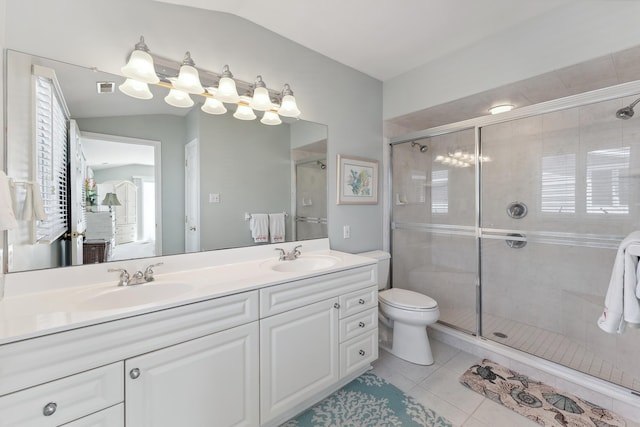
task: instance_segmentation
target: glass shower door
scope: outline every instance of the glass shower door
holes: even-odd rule
[[[640,227],[640,121],[623,121],[615,118],[615,111],[623,105],[622,100],[612,100],[487,126],[480,129],[480,143],[483,159],[481,166],[481,249],[482,336],[600,378],[634,389],[639,390],[640,367],[631,355],[640,353],[640,330],[631,330],[622,335],[610,335],[599,329],[596,322],[602,312],[617,246],[623,237]]]
[[[392,241],[393,260],[392,283],[394,287],[416,291],[434,298],[438,303],[441,314],[440,321],[471,333],[476,333],[476,294],[477,254],[475,228],[476,215],[475,180],[475,129],[470,129],[394,145],[392,149],[392,192],[393,196]]]

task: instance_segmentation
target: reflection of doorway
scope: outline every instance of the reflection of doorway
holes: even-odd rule
[[[200,191],[199,172],[199,143],[198,139],[194,139],[185,146],[185,251],[187,253],[200,251],[200,208],[199,195]]]
[[[131,196],[136,200],[128,200],[126,204],[136,206],[134,230],[130,230],[136,238],[126,239],[127,243],[115,246],[112,251],[113,259],[126,259],[162,255],[162,238],[159,223],[161,216],[160,142],[105,134],[83,133],[83,145],[87,162],[88,174],[96,182],[98,189],[97,205],[90,208],[87,216],[97,212],[104,213],[111,211],[125,211],[122,206],[115,207],[102,206],[101,203],[110,187],[114,189],[119,183],[130,182],[135,189]],[[122,221],[115,221],[114,231]]]

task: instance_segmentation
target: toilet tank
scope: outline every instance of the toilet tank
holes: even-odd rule
[[[375,251],[365,252],[356,254],[358,255],[374,259],[377,261],[378,275],[378,287],[380,290],[388,288],[389,286],[390,259],[391,257],[389,253],[384,251],[377,250]]]

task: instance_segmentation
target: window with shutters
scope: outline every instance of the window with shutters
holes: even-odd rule
[[[34,184],[39,185],[47,220],[39,220],[34,222],[34,243],[51,243],[63,235],[67,230],[68,225],[67,180],[68,144],[68,121],[69,115],[60,90],[53,70],[34,65],[33,70],[34,106]]]

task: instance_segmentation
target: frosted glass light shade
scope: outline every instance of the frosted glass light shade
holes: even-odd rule
[[[121,92],[125,94],[134,98],[146,100],[154,97],[150,90],[147,83],[143,82],[131,78],[127,78],[125,82],[118,87]]]
[[[268,91],[265,87],[256,87],[252,99],[249,106],[255,110],[262,111],[272,110],[273,106]]]
[[[235,82],[232,78],[222,77],[219,82],[219,85],[216,92],[215,96],[219,101],[229,103],[235,103],[239,102],[240,98],[238,94]]]
[[[278,112],[279,116],[298,118],[301,113],[297,106],[296,101],[293,95],[285,95],[282,100],[282,102]]]
[[[183,108],[188,108],[194,105],[194,101],[190,98],[189,94],[180,90],[176,89],[171,89],[168,95],[164,99],[168,104],[176,107]]]
[[[182,65],[177,80],[175,80],[173,84],[175,89],[181,90],[181,91],[194,94],[200,94],[205,91],[200,82],[199,78],[199,74],[197,70],[192,66],[188,65]]]
[[[263,116],[260,122],[266,125],[278,125],[282,123],[282,121],[276,112],[272,111],[266,111]]]
[[[257,118],[254,112],[249,105],[250,98],[244,96],[240,98],[240,102],[233,116],[238,119],[243,120],[253,120]]]
[[[226,114],[227,110],[223,103],[216,99],[212,97],[207,97],[206,101],[201,108],[202,111],[206,113],[215,115]]]
[[[142,82],[154,84],[159,82],[159,79],[155,71],[152,58],[150,54],[142,50],[134,50],[131,54],[128,63],[120,69],[123,75],[129,78],[137,80]]]

